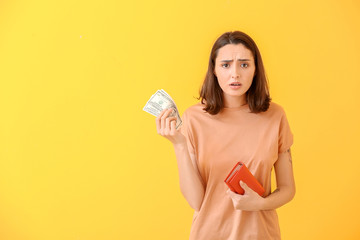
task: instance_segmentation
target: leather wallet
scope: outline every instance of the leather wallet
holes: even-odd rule
[[[248,188],[249,187],[256,192],[261,196],[264,194],[265,190],[244,164],[245,163],[239,162],[238,162],[231,171],[228,175],[224,181],[233,192],[243,195],[244,194],[244,190],[243,189],[240,185],[240,180],[247,184]]]

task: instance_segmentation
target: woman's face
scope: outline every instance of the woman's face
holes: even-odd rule
[[[246,100],[246,93],[250,87],[252,83],[255,71],[255,65],[254,58],[250,50],[246,48],[243,44],[227,44],[218,50],[217,58],[215,60],[215,65],[214,74],[217,76],[218,82],[224,94],[225,101],[231,99],[239,99]]]

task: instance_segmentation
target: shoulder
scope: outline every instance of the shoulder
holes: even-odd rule
[[[267,119],[268,119],[273,123],[271,124],[276,124],[280,126],[280,127],[283,126],[288,125],[288,120],[284,109],[281,105],[272,102],[267,112],[268,112]]]
[[[190,116],[201,115],[207,113],[203,110],[205,106],[205,105],[201,103],[196,103],[198,104],[195,104],[189,107],[184,111],[183,116]]]
[[[280,116],[285,115],[285,111],[283,107],[279,104],[274,102],[270,102],[270,105],[267,111],[265,112],[272,115],[278,115]]]
[[[192,136],[193,128],[194,130],[194,125],[198,125],[195,123],[199,122],[198,120],[204,110],[203,111],[204,105],[200,103],[198,103],[196,104],[191,106],[186,109],[183,113],[181,117],[182,121],[182,125],[181,129],[184,135]]]
[[[273,122],[274,123],[279,122],[283,121],[281,120],[287,117],[286,116],[284,108],[279,104],[274,102],[270,102],[269,109],[268,107],[267,111],[256,114],[262,119]]]
[[[187,108],[183,113],[181,117],[182,120],[184,125],[192,126],[196,126],[198,127],[205,123],[209,121],[210,114],[208,113],[204,110],[205,106],[205,105],[201,103],[197,103]]]

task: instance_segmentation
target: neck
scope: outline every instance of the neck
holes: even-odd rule
[[[246,98],[246,94],[244,94],[240,96],[225,96],[224,94],[224,107],[227,108],[237,108],[247,104]]]

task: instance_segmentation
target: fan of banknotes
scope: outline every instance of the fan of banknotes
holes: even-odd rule
[[[157,90],[157,92],[151,96],[151,97],[147,102],[143,109],[145,111],[155,116],[156,117],[165,109],[173,108],[174,110],[169,116],[169,117],[173,117],[175,116],[177,118],[176,123],[176,130],[182,123],[182,121],[180,117],[179,112],[175,103],[168,93],[167,94],[162,88],[161,90]]]

